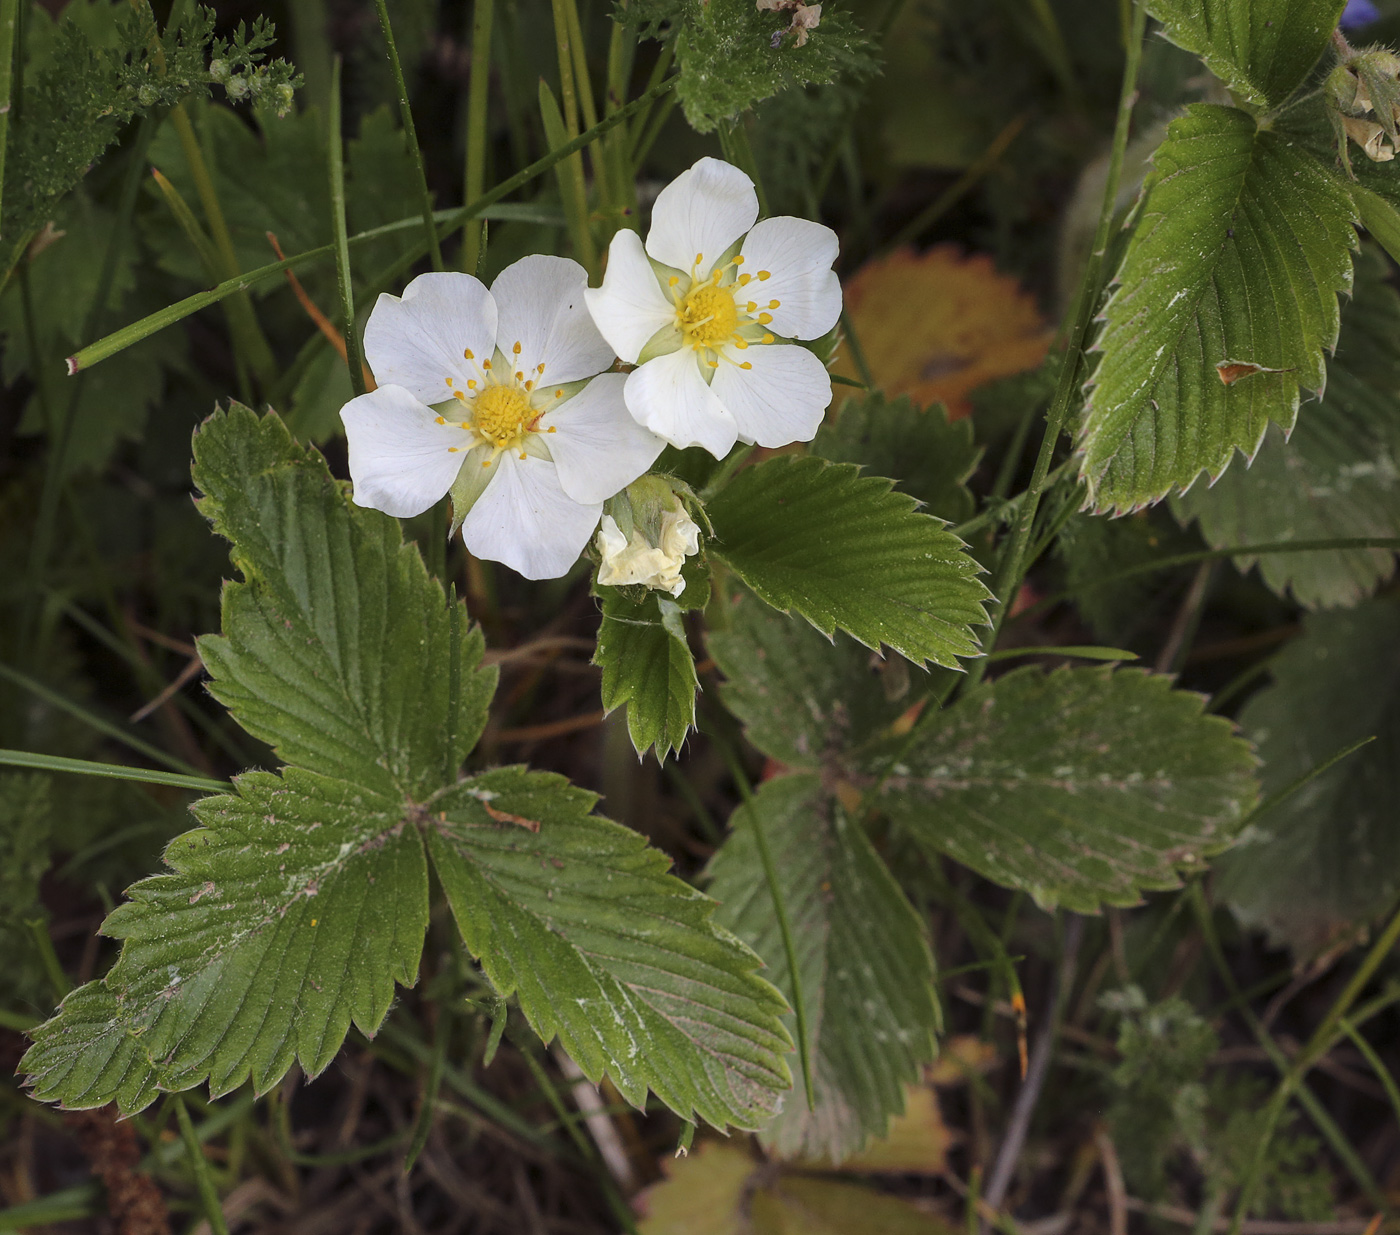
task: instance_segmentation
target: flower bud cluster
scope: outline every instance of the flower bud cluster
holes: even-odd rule
[[[1325,92],[1344,164],[1351,171],[1347,142],[1354,142],[1370,160],[1378,162],[1392,161],[1400,142],[1397,126],[1400,121],[1400,56],[1383,47],[1376,46],[1346,53],[1326,79]]]

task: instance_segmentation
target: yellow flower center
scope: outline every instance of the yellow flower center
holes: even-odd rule
[[[516,441],[521,433],[536,416],[527,394],[517,387],[502,385],[489,385],[475,400],[472,425],[476,432],[497,447],[504,447]]]
[[[732,336],[738,321],[738,311],[731,288],[718,286],[711,281],[695,285],[680,303],[677,311],[680,328],[694,346],[701,347],[712,347]]]

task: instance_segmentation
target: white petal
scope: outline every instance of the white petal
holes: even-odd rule
[[[436,414],[408,391],[398,386],[381,386],[373,392],[354,398],[340,410],[347,436],[349,468],[353,484],[353,500],[361,506],[377,509],[397,517],[411,517],[428,509],[448,492],[473,444],[472,436],[453,423],[438,424]]]
[[[446,378],[453,378],[458,389],[465,389],[467,379],[478,376],[477,369],[464,358],[464,350],[472,351],[478,362],[490,358],[496,342],[497,310],[490,293],[478,279],[462,273],[443,272],[420,275],[409,283],[401,298],[381,293],[367,323],[364,335],[365,354],[378,386],[399,385],[426,404],[437,404],[452,396]]]
[[[720,459],[727,455],[737,439],[738,429],[735,419],[703,380],[693,348],[684,347],[677,351],[651,360],[628,375],[624,392],[628,410],[638,422],[679,448],[700,445]]]
[[[839,319],[842,303],[841,286],[832,266],[839,252],[836,233],[824,225],[790,216],[779,216],[760,221],[747,236],[741,250],[745,260],[741,270],[755,277],[746,287],[749,299],[758,303],[761,311],[772,313],[772,332],[789,338],[816,339],[831,329]],[[756,277],[761,270],[771,272],[771,278],[759,282]],[[770,300],[779,300],[779,308],[769,308]]]
[[[522,460],[509,450],[498,455],[491,467],[496,473],[461,524],[465,546],[480,558],[502,562],[529,579],[557,578],[567,573],[584,549],[600,519],[602,503],[584,505],[570,499],[559,485],[557,471],[553,463],[529,456]]]
[[[607,266],[601,287],[584,291],[586,304],[594,322],[606,341],[625,362],[634,364],[645,343],[662,328],[676,322],[676,308],[663,292],[637,234],[626,227],[615,234],[609,248]]]
[[[832,388],[828,372],[813,352],[793,344],[752,345],[743,351],[727,346],[710,388],[734,418],[740,438],[771,448],[812,440],[832,399]],[[748,370],[739,366],[746,362],[753,366]]]
[[[653,207],[651,228],[646,243],[646,252],[659,262],[689,272],[698,254],[702,255],[701,275],[707,275],[719,257],[753,226],[758,216],[758,199],[752,180],[737,167],[706,156],[676,178],[660,192]]]
[[[513,356],[513,344],[519,342],[522,348],[515,365],[529,379],[537,379],[537,365],[546,365],[543,381],[562,384],[599,374],[613,364],[614,354],[590,318],[583,294],[587,284],[587,272],[575,261],[554,256],[532,254],[503,269],[490,288],[499,313],[498,346],[508,358]]]
[[[558,469],[560,485],[569,496],[582,503],[604,502],[647,471],[666,445],[664,440],[639,424],[628,411],[624,397],[627,375],[607,373],[595,378],[580,392],[540,419],[540,426],[548,434],[543,438]]]

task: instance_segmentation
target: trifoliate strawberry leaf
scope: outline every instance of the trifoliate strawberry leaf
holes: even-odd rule
[[[1272,660],[1273,684],[1252,698],[1240,714],[1241,728],[1257,742],[1264,763],[1262,782],[1266,795],[1280,794],[1308,771],[1365,738],[1375,738],[1261,815],[1220,863],[1219,894],[1247,924],[1263,928],[1304,955],[1318,951],[1347,930],[1388,909],[1400,891],[1400,830],[1395,827],[1395,804],[1400,795],[1400,603],[1386,595],[1349,610],[1333,610],[1306,616],[1303,634]]]
[[[588,814],[595,799],[556,778],[515,769],[458,782],[460,763],[483,726],[495,672],[480,668],[482,642],[384,515],[354,506],[317,453],[299,448],[278,420],[237,408],[206,423],[195,441],[203,510],[229,539],[244,581],[225,587],[223,636],[200,642],[214,686],[243,725],[304,765],[238,777],[233,795],[205,799],[193,808],[203,827],[175,840],[166,853],[171,871],[137,884],[104,927],[125,944],[108,976],[75,992],[35,1035],[24,1065],[39,1096],[79,1107],[116,1101],[127,1111],[206,1079],[215,1095],[250,1080],[265,1091],[296,1061],[313,1076],[332,1059],[352,1022],[369,1035],[382,1023],[397,984],[415,981],[429,912],[425,835],[469,948],[502,994],[516,993],[531,1023],[575,1052],[589,1076],[609,1072],[621,1092],[640,1104],[649,1087],[687,1116],[751,1127],[764,1120],[787,1082],[781,995],[753,973],[759,960],[732,936],[710,924],[713,902],[664,872],[668,861],[635,833]]]
[[[243,407],[214,415],[195,437],[193,478],[204,494],[198,507],[233,544],[231,555],[246,581],[226,585],[223,597],[223,635],[199,639],[200,654],[213,679],[210,690],[249,732],[272,745],[283,759],[400,799],[421,800],[453,775],[483,730],[497,671],[479,666],[484,643],[480,632],[447,606],[440,586],[427,573],[416,549],[405,545],[396,522],[352,505],[347,489],[332,478],[318,452],[297,446],[277,416],[259,417]]]
[[[1200,56],[1210,70],[1246,102],[1260,108],[1281,104],[1303,81],[1324,51],[1345,6],[1345,0],[1146,0],[1146,10],[1164,24],[1163,34],[1172,42]]]
[[[669,860],[636,833],[589,813],[596,798],[552,774],[502,767],[449,790],[433,803],[426,833],[430,853],[466,944],[500,995],[514,994],[532,1027],[546,1042],[556,1035],[583,1072],[595,1081],[606,1072],[626,1099],[640,1106],[649,1088],[682,1116],[697,1115],[718,1126],[758,1127],[771,1114],[789,1078],[782,1056],[791,1046],[779,1020],[785,1004],[773,987],[753,974],[758,958],[711,921],[714,903],[667,872]]]
[[[1182,520],[1199,519],[1203,535],[1213,547],[1325,539],[1400,536],[1400,360],[1394,343],[1400,336],[1400,297],[1386,282],[1387,266],[1370,248],[1358,259],[1355,295],[1343,308],[1342,331],[1322,401],[1304,406],[1291,438],[1272,425],[1258,454],[1248,467],[1233,466],[1212,486],[1198,485],[1172,503]],[[1309,608],[1356,605],[1394,572],[1395,554],[1387,549],[1351,549],[1322,552],[1281,553],[1235,560],[1242,571],[1258,560],[1265,584],[1281,595],[1291,590],[1297,602]]]
[[[1215,477],[1225,470],[1237,448],[1252,457],[1271,421],[1290,431],[1297,415],[1300,388],[1321,391],[1325,380],[1324,352],[1336,342],[1339,319],[1336,293],[1350,289],[1354,207],[1345,187],[1311,155],[1237,109],[1196,104],[1171,125],[1157,154],[1141,216],[1116,278],[1117,288],[1104,310],[1105,326],[1095,346],[1102,353],[1078,433],[1082,478],[1088,487],[1088,505],[1099,511],[1125,512],[1159,500],[1175,487],[1185,490],[1204,471]]]
[[[918,917],[859,825],[849,817],[815,774],[800,774],[770,779],[732,819],[734,830],[709,867],[711,894],[722,903],[716,918],[765,957],[770,977],[791,1002],[796,996],[772,896],[759,855],[750,810],[757,814],[770,851],[794,938],[813,1061],[815,1109],[809,1110],[800,1078],[776,1120],[761,1135],[781,1156],[843,1159],[888,1130],[890,1118],[904,1110],[904,1088],[934,1056],[939,1010],[933,988],[934,964]],[[787,1027],[796,1034],[795,1018],[789,1013]]]
[[[719,689],[725,705],[744,723],[748,741],[783,764],[793,769],[838,770],[849,750],[891,724],[908,705],[911,668],[899,657],[882,658],[840,633],[829,640],[804,622],[774,612],[749,595],[741,594],[731,606],[729,629],[709,632],[707,646],[726,679]]]
[[[977,577],[981,568],[939,520],[916,511],[914,499],[892,490],[890,480],[860,475],[857,467],[808,457],[780,456],[739,472],[707,505],[717,538],[708,545],[712,555],[727,563],[762,600],[776,608],[798,613],[827,636],[841,628],[872,649],[884,642],[914,662],[957,667],[957,658],[978,655],[979,645],[970,627],[986,623],[982,602],[991,595]]]
[[[847,399],[834,420],[827,419],[812,442],[812,452],[831,461],[860,464],[868,475],[888,477],[922,504],[926,512],[955,523],[970,518],[976,505],[965,483],[975,470],[982,452],[975,443],[971,418],[950,422],[942,404],[920,409],[907,396],[889,400],[879,391],[862,399]]]
[[[924,848],[951,856],[994,882],[1029,892],[1039,904],[1093,913],[1101,904],[1134,905],[1141,890],[1179,887],[1178,871],[1201,868],[1205,857],[1227,845],[1255,798],[1254,756],[1227,719],[1203,715],[1201,695],[1172,689],[1168,677],[1106,667],[1041,672],[1033,667],[1009,673],[923,720],[908,740],[892,742],[877,801]]]
[[[616,587],[604,588],[601,623],[593,663],[603,668],[601,695],[605,712],[625,705],[629,735],[639,755],[654,746],[659,761],[680,748],[695,720],[695,699],[698,683],[694,662],[685,633],[681,608],[670,598],[653,591],[638,603]]]
[[[206,798],[192,808],[205,827],[175,839],[165,853],[172,872],[138,882],[104,924],[104,933],[126,940],[118,963],[102,982],[111,1000],[85,988],[74,996],[82,1008],[105,1007],[110,1014],[73,1020],[66,1001],[56,1018],[34,1032],[35,1044],[23,1062],[37,1097],[83,1108],[117,1101],[126,1113],[141,1108],[161,1090],[178,1091],[208,1080],[214,1097],[236,1088],[250,1077],[260,1093],[278,1082],[295,1060],[312,1076],[331,1062],[352,1022],[372,1035],[389,1009],[396,982],[414,983],[429,913],[427,868],[418,831],[405,825],[402,801],[341,781],[290,768],[283,777],[252,772],[237,779],[238,795]]]

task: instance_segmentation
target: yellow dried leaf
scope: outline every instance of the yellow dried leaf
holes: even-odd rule
[[[782,1176],[774,1190],[757,1192],[751,1200],[752,1235],[954,1235],[954,1228],[930,1212],[910,1202],[852,1184],[811,1177]]]
[[[748,1235],[749,1226],[743,1214],[744,1193],[757,1164],[743,1150],[713,1141],[699,1142],[688,1156],[667,1162],[667,1180],[644,1190],[635,1202],[642,1219],[640,1229],[643,1235]]]
[[[941,1042],[938,1060],[927,1072],[928,1080],[935,1085],[950,1086],[966,1082],[972,1074],[988,1072],[997,1063],[997,1052],[994,1044],[980,1039],[976,1035],[966,1034],[952,1037]]]
[[[944,244],[919,255],[907,247],[864,265],[844,286],[845,306],[876,385],[891,397],[907,393],[921,406],[943,401],[953,419],[968,413],[970,392],[990,381],[1037,367],[1044,359],[1051,337],[1032,297],[1011,277],[998,273],[988,255],[962,256],[954,246]],[[844,376],[858,378],[848,345],[835,369]]]
[[[935,1093],[928,1086],[907,1086],[905,1091],[906,1107],[905,1113],[892,1119],[888,1135],[869,1144],[864,1150],[839,1164],[835,1169],[845,1172],[869,1173],[938,1174],[945,1171],[947,1151],[957,1138],[943,1122]],[[834,1169],[828,1164],[822,1163],[823,1169]]]

